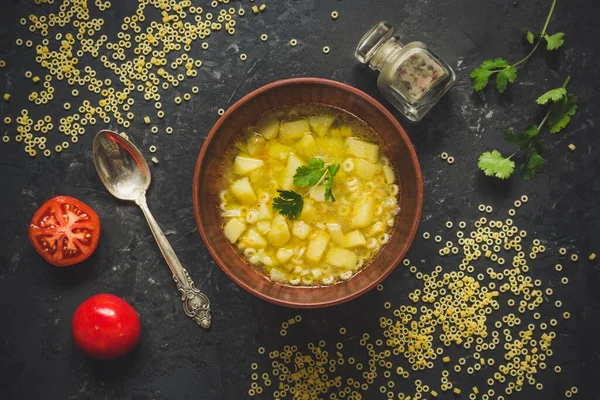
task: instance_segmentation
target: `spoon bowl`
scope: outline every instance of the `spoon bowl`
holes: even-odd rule
[[[151,179],[151,175],[149,167],[142,154],[131,142],[115,132],[103,130],[96,135],[93,145],[93,149],[94,161],[99,177],[109,192],[114,196],[122,200],[126,200],[135,201],[140,195],[144,194],[149,187]]]

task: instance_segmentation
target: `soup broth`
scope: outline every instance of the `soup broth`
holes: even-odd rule
[[[220,207],[225,237],[239,249],[247,260],[273,281],[293,285],[329,285],[349,279],[363,268],[388,241],[398,212],[400,189],[391,162],[383,153],[384,147],[375,133],[358,118],[342,110],[322,105],[306,105],[299,107],[275,110],[263,116],[255,126],[248,127],[228,149],[222,169]],[[296,215],[289,215],[273,206],[275,198],[291,192],[304,203]],[[320,179],[313,185],[298,187],[297,175],[303,170],[299,167],[314,167],[322,164],[323,170],[316,169],[313,181]],[[340,167],[332,177],[329,166]]]

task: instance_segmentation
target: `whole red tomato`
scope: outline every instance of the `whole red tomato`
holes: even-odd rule
[[[125,355],[133,349],[139,340],[141,332],[139,315],[126,301],[114,295],[108,294],[98,294],[87,299],[75,311],[72,322],[72,333],[76,346],[88,356],[99,359],[109,360]]]

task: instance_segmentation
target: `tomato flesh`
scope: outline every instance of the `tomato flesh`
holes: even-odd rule
[[[74,341],[78,348],[88,356],[99,359],[108,360],[120,357],[128,353],[136,346],[141,334],[140,320],[136,310],[124,300],[114,295],[108,294],[98,294],[84,301],[75,311],[72,322],[72,333]]]
[[[58,196],[49,200],[38,209],[31,222],[29,232],[30,240],[38,253],[50,263],[56,266],[66,266],[78,263],[86,259],[93,253],[97,246],[100,232],[100,222],[96,213],[84,203],[74,198],[67,196]]]

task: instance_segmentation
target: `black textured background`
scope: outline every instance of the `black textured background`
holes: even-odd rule
[[[205,62],[198,76],[174,91],[180,95],[195,84],[202,92],[180,107],[163,99],[167,115],[164,124],[175,127],[172,136],[151,134],[140,117],[151,111],[151,103],[137,102],[133,109],[138,117],[127,133],[149,158],[148,146],[157,145],[160,164],[152,167],[153,180],[147,201],[184,265],[213,303],[213,329],[204,331],[184,317],[172,279],[138,207],[111,198],[97,178],[92,161],[91,146],[94,132],[107,126],[97,125],[67,151],[46,160],[43,155],[31,160],[15,142],[0,143],[0,399],[245,399],[250,381],[250,363],[257,360],[256,348],[325,339],[334,342],[339,328],[345,325],[354,341],[364,332],[377,332],[383,302],[408,303],[407,295],[418,283],[403,267],[386,279],[384,292],[373,291],[354,301],[331,309],[298,311],[275,306],[252,297],[232,283],[213,262],[201,242],[193,216],[191,194],[192,173],[200,147],[218,112],[245,94],[269,82],[288,77],[317,76],[349,83],[380,100],[403,123],[417,150],[425,182],[425,201],[421,229],[407,257],[434,265],[440,263],[435,245],[420,238],[422,231],[442,232],[445,220],[473,220],[479,216],[475,207],[482,202],[505,212],[519,195],[527,194],[531,201],[514,220],[531,234],[544,240],[548,249],[545,260],[533,264],[531,275],[557,288],[573,316],[569,322],[559,324],[553,363],[563,364],[563,374],[544,371],[537,378],[546,385],[542,393],[528,387],[513,398],[560,399],[571,385],[579,386],[578,399],[598,399],[600,372],[598,263],[586,260],[590,252],[600,253],[600,232],[598,137],[599,27],[600,3],[593,0],[559,1],[549,30],[566,32],[566,45],[551,55],[541,48],[519,72],[518,80],[502,96],[492,91],[474,95],[469,87],[468,72],[485,58],[501,56],[515,60],[529,49],[519,29],[542,26],[551,2],[535,0],[418,0],[270,0],[263,15],[238,18],[237,35],[215,34],[207,52],[194,45],[192,52]],[[353,57],[354,46],[367,28],[384,18],[397,27],[405,42],[420,40],[429,44],[455,68],[459,82],[421,123],[409,123],[385,101],[376,88],[376,74],[358,64]],[[579,112],[565,131],[555,136],[545,134],[548,164],[544,174],[526,182],[517,175],[505,182],[487,178],[476,168],[477,155],[488,149],[510,150],[501,139],[501,128],[518,128],[540,120],[544,111],[534,99],[548,89],[559,86],[568,74],[573,77],[568,89],[579,97]],[[52,268],[35,253],[27,238],[28,222],[39,205],[59,193],[76,197],[93,207],[102,219],[102,233],[98,249],[88,261],[72,268]],[[70,322],[73,311],[86,297],[103,292],[115,293],[130,302],[141,315],[143,333],[139,347],[124,359],[108,363],[87,359],[71,343]],[[31,84],[22,76],[25,70],[43,73],[33,60],[33,49],[16,48],[14,40],[31,36],[17,21],[37,8],[32,1],[4,1],[0,17],[0,57],[9,63],[0,73],[0,92],[12,92],[12,102],[0,104],[1,118],[27,107],[35,115],[53,114],[55,120],[64,113],[61,100],[41,109],[25,100]],[[559,246],[580,254],[580,261],[568,267],[569,286],[561,286],[553,269]],[[115,1],[106,17],[118,21],[135,9],[135,0]],[[283,338],[278,334],[280,323],[299,313],[304,319]],[[57,84],[56,99],[74,102],[63,87]],[[443,150],[457,158],[451,166],[439,160]],[[367,399],[382,399],[375,385],[365,395]],[[331,21],[330,11],[339,10],[340,19]],[[300,42],[294,49],[287,44],[292,36]],[[238,59],[240,51],[249,54],[245,64]],[[470,379],[463,374],[461,386],[470,387]],[[259,41],[261,32],[270,35],[266,44]],[[321,52],[323,45],[332,47],[329,56]],[[575,153],[566,149],[569,142],[577,146]],[[248,12],[252,3],[241,0],[242,5]],[[207,7],[209,0],[192,2]],[[418,375],[428,383],[428,373]],[[450,260],[442,265],[455,268]]]

